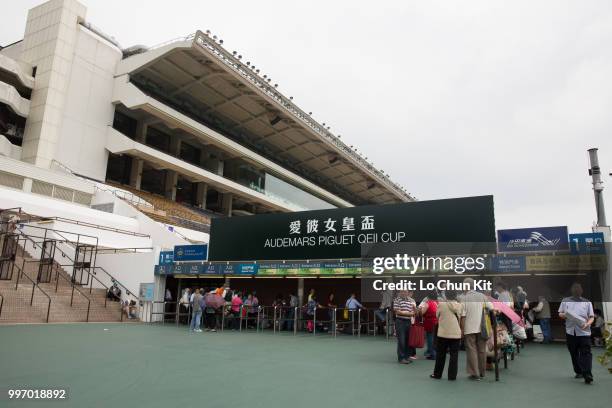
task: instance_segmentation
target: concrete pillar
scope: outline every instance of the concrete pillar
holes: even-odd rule
[[[54,0],[42,4],[29,10],[24,37],[21,46],[21,60],[37,68],[35,85],[32,94],[29,114],[24,133],[22,145],[22,160],[40,167],[48,168],[56,155],[62,134],[63,110],[66,104],[68,89],[79,29],[78,23],[85,20],[86,8],[76,0]]]
[[[170,154],[176,157],[179,157],[180,155],[181,143],[181,139],[175,136],[171,138],[170,143]]]
[[[217,165],[217,173],[218,175],[223,176],[224,174],[224,167],[225,163],[223,160],[219,159],[218,158]]]
[[[177,188],[176,188],[178,180],[178,172],[171,170],[166,170],[165,187],[165,197],[173,201],[177,200],[176,199],[176,194]]]
[[[33,182],[31,178],[25,178],[23,183],[22,190],[25,192],[31,192],[32,184]]]
[[[233,197],[232,193],[223,193],[222,198],[222,205],[221,205],[223,212],[223,214],[229,217],[233,216],[232,215],[232,211]]]
[[[136,158],[132,158],[132,161],[130,173],[130,186],[140,191],[141,187],[142,175],[144,162],[142,159]]]
[[[297,279],[298,283],[297,295],[298,299],[298,305],[300,306],[304,304],[304,278],[299,278]]]
[[[135,141],[140,142],[138,143],[146,144],[146,137],[148,126],[145,122],[141,120],[142,121],[138,121],[136,131]]]
[[[196,200],[197,206],[203,209],[207,208],[206,207],[207,189],[207,184],[203,182],[198,182],[197,185],[196,196]]]

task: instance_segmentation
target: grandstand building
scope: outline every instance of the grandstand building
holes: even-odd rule
[[[119,282],[125,295],[136,295],[140,283],[156,281],[156,297],[161,298],[165,284],[152,274],[160,250],[187,243],[207,242],[211,218],[413,201],[411,196],[382,172],[279,91],[276,84],[238,53],[223,47],[223,42],[209,32],[200,32],[154,47],[136,46],[124,48],[89,22],[84,5],[74,0],[51,0],[28,11],[23,40],[0,47],[0,205],[5,233],[0,264],[0,294],[5,298],[5,310],[19,311],[18,298],[2,284],[31,278],[60,310],[61,299],[44,286],[48,273],[67,277],[64,290],[73,290],[76,270],[80,270],[79,279],[102,292],[114,282]],[[6,239],[10,218],[17,217],[16,240]],[[83,293],[82,302],[95,303],[95,295]],[[71,320],[69,311],[54,320]],[[50,260],[51,266],[45,266],[43,260]]]

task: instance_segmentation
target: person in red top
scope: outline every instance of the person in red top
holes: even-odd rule
[[[240,318],[240,310],[243,303],[242,300],[242,294],[243,293],[239,292],[234,294],[231,301],[231,313],[233,318],[231,322],[231,326],[233,330],[237,330],[239,326]]]
[[[437,322],[437,316],[436,316],[438,305],[437,295],[434,291],[428,294],[419,305],[419,311],[423,319],[423,324],[426,336],[426,343],[427,347],[425,353],[425,357],[430,360],[436,360],[436,354],[434,346],[433,348],[434,333]]]

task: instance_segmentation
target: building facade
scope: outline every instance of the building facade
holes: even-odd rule
[[[157,298],[161,297],[166,282],[152,274],[160,251],[191,243],[208,242],[211,218],[334,208],[413,201],[411,195],[349,146],[280,92],[274,82],[236,51],[226,49],[216,35],[201,31],[155,47],[141,46],[124,47],[89,21],[85,6],[75,0],[51,0],[29,10],[22,40],[0,47],[0,211],[15,207],[31,215],[48,218],[33,227],[65,231],[62,235],[94,237],[102,252],[95,264],[113,274],[111,281],[123,281],[131,293],[137,293],[139,283],[156,281]],[[75,251],[75,243],[57,241],[66,252]]]
[[[98,182],[148,193],[189,206],[228,216],[316,209],[408,201],[412,198],[401,188],[279,92],[273,83],[239,55],[226,49],[216,37],[200,31],[187,37],[155,47],[138,46],[126,48],[87,21],[85,7],[75,0],[53,0],[29,10],[23,39],[0,49],[0,153],[5,157],[52,172],[59,168]],[[73,201],[87,205],[89,191],[79,191]],[[34,179],[20,185],[24,191],[40,191]],[[4,178],[19,177],[3,165]],[[10,187],[20,186],[18,180],[12,180]]]

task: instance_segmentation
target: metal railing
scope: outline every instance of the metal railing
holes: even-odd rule
[[[107,306],[109,293],[111,293],[110,288],[106,285],[91,272],[85,268],[81,268],[80,270],[88,275],[88,283],[90,284],[83,286],[85,287],[89,286],[89,293],[92,294],[93,292],[93,281],[96,280],[101,287],[100,289],[105,289],[104,305],[105,309]],[[58,263],[57,267],[65,267],[65,266],[69,267],[74,265],[67,264],[69,265],[59,265]],[[74,281],[74,277],[71,279],[69,279],[73,286],[77,284]],[[121,301],[120,297],[118,300]],[[65,277],[62,275],[63,279]],[[59,270],[56,272],[59,273]]]
[[[23,264],[21,270],[14,262],[12,267],[17,267],[18,271],[15,287],[15,289],[17,292],[19,283],[21,277],[24,276],[32,283],[32,289],[30,301],[30,306],[34,305],[33,304],[34,294],[36,287],[48,300],[48,304],[47,308],[46,321],[48,324],[49,320],[51,302],[51,298],[43,289],[39,287],[37,282],[33,280],[24,272],[23,268],[25,265],[25,263]]]
[[[3,306],[4,298],[2,294],[0,294],[0,316],[1,318],[2,310]]]
[[[78,288],[73,279],[69,279],[69,278],[60,273],[60,266],[53,262],[52,266],[55,270],[56,280],[55,291],[57,294],[59,283],[59,279],[60,277],[65,280],[70,284],[71,288],[71,295],[70,306],[73,307],[74,292],[75,290],[86,299],[88,303],[87,308],[86,318],[86,322],[88,322],[90,313],[91,305],[91,299],[87,296]]]
[[[101,271],[109,277],[113,283],[117,283],[123,287],[126,295],[137,299],[137,297],[126,287],[103,268],[98,266],[87,267],[79,268],[80,271],[85,272],[88,276],[89,290],[91,295],[93,288],[93,282],[94,278],[109,294],[109,287],[102,282],[95,274],[95,270]],[[75,274],[76,264],[72,257],[65,252],[60,248],[56,246],[55,250],[59,251],[63,258],[66,258],[72,264],[61,264],[54,259],[52,265],[55,267],[73,267],[72,276],[71,280],[62,275],[61,277],[70,281],[72,286],[71,307],[73,303],[73,294],[75,289],[82,295],[88,299],[87,322],[89,318],[91,300],[78,289],[75,280]],[[42,244],[35,241],[31,235],[25,234],[23,231],[17,230],[15,234],[30,242],[34,248],[39,247],[42,251]],[[43,238],[43,243],[46,239],[47,230],[58,233],[57,230],[41,227],[34,227],[45,230],[45,236],[34,236],[34,238]],[[63,236],[64,240],[52,240],[56,242],[74,243],[68,240]],[[104,308],[107,308],[107,296],[105,296]],[[36,262],[40,263],[40,259],[36,260],[30,260],[27,262]],[[56,281],[59,275],[59,270],[56,269]],[[123,310],[121,310],[121,322],[123,319]],[[25,243],[22,251],[26,251]],[[15,262],[12,267],[16,267]],[[61,231],[58,235],[62,236]],[[19,279],[19,274],[18,277],[16,287]],[[90,272],[92,268],[94,272]],[[56,292],[57,290],[57,282],[56,284]]]
[[[152,205],[140,197],[131,192],[121,189],[108,189],[100,186],[101,183],[96,181],[80,175],[74,172],[71,168],[60,162],[54,159],[53,159],[50,166],[56,166],[75,177],[76,177],[88,183],[93,186],[95,190],[103,191],[123,200],[127,201],[136,205],[141,205],[147,207],[153,207]]]
[[[93,269],[93,275],[97,275],[97,272],[101,272],[110,279],[113,284],[119,286],[123,289],[122,291],[129,300],[135,300],[138,304],[139,298],[133,293],[122,283],[112,275],[103,268],[99,266],[94,266],[89,269]],[[121,321],[123,321],[123,311],[122,309],[121,317]],[[98,282],[101,281],[97,278]]]
[[[495,381],[499,381],[499,358],[498,354],[497,331],[497,317],[492,309],[489,314],[492,324],[493,346],[494,344],[493,351],[493,357],[495,376]],[[507,369],[507,357],[505,357],[505,365]]]
[[[18,224],[27,224],[33,222],[44,222],[57,221],[86,227],[96,229],[119,233],[126,235],[145,237],[150,237],[150,235],[101,225],[59,216],[40,216],[27,213],[20,207],[11,208],[0,210],[0,215],[7,213],[11,213],[18,214],[19,216]],[[66,233],[76,235],[77,233],[66,231],[62,231]],[[83,236],[94,237],[86,234],[79,234]],[[2,225],[10,221],[1,221]]]
[[[232,329],[243,331],[253,329],[258,332],[271,329],[274,333],[291,332],[295,335],[304,331],[314,335],[327,333],[337,338],[338,332],[360,337],[362,333],[375,336],[384,329],[384,335],[387,340],[394,334],[391,309],[371,309],[365,308],[357,309],[317,307],[315,313],[309,314],[306,307],[249,305],[241,304],[236,312],[235,307],[228,302],[215,310],[219,330]],[[172,320],[178,325],[180,320],[185,317],[184,321],[189,323],[192,316],[191,304],[184,312],[180,301],[174,302],[154,301],[153,305],[164,305],[164,311],[154,310],[150,315],[152,321],[152,316],[163,315],[163,321]],[[384,318],[376,317],[376,311],[384,311]],[[166,310],[167,305],[173,305],[173,310]],[[203,317],[206,311],[202,311]],[[169,315],[173,319],[168,319]]]
[[[114,253],[112,254],[121,253],[129,253],[146,252],[150,252],[155,248],[151,247],[142,247],[120,248],[109,248],[103,247],[97,249],[97,254]]]

